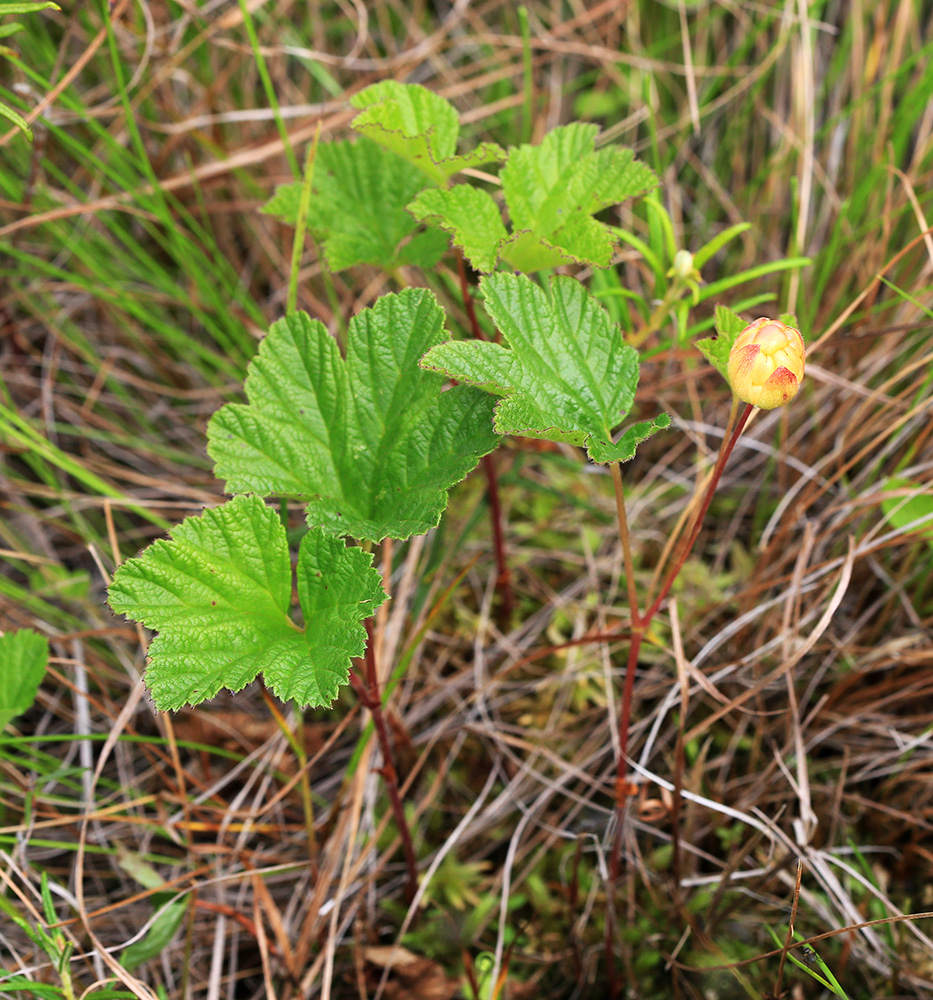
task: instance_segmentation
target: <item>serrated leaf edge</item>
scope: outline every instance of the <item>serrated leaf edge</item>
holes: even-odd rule
[[[457,153],[453,156],[439,159],[435,159],[431,137],[437,132],[437,126],[433,125],[425,132],[409,133],[401,129],[387,128],[384,124],[374,121],[366,122],[360,127],[355,123],[371,109],[378,106],[374,104],[367,107],[351,121],[351,127],[365,135],[365,130],[378,130],[388,135],[400,135],[407,139],[425,139],[430,162],[447,179],[469,166],[503,160],[505,152],[498,144],[490,141],[484,142],[470,151],[463,153]],[[465,164],[453,170],[443,169],[461,161]],[[489,155],[484,151],[488,149],[496,150],[493,155]],[[394,155],[400,155],[392,150],[388,150]]]
[[[627,462],[634,458],[637,451],[638,446],[658,432],[671,426],[673,421],[670,415],[663,411],[655,417],[638,421],[621,430],[615,441],[607,442],[598,442],[610,448],[619,445],[629,433],[641,427],[646,429],[639,432],[639,436],[632,447],[631,452],[627,457],[615,459],[597,459],[589,453],[589,443],[594,435],[589,435],[587,439],[587,449],[590,459],[596,464],[609,464],[614,461]]]

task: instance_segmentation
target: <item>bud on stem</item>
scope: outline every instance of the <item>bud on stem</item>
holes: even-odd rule
[[[805,347],[800,331],[781,322],[764,317],[753,321],[737,337],[729,357],[727,371],[729,380],[733,390],[740,400],[763,409],[771,409],[784,405],[796,395],[804,374]]]

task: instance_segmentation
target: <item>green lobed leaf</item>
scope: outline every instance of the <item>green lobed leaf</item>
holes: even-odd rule
[[[514,233],[525,237],[502,247],[502,258],[517,270],[534,270],[540,259],[553,260],[558,253],[562,264],[570,260],[602,266],[609,265],[616,239],[612,229],[594,219],[593,214],[609,206],[643,194],[657,185],[657,179],[649,167],[635,160],[632,150],[621,147],[594,148],[599,127],[589,124],[576,123],[551,130],[538,146],[523,145],[511,150],[501,175],[505,197]]]
[[[372,556],[360,547],[348,548],[343,540],[323,534],[320,530],[312,528],[304,537],[299,552],[297,568],[297,586],[310,653],[318,669],[301,677],[291,675],[285,661],[264,672],[275,692],[286,689],[300,704],[320,705],[332,702],[340,685],[347,682],[349,658],[362,656],[366,648],[366,631],[360,621],[372,615],[387,598],[379,574],[372,566]]]
[[[493,400],[465,385],[443,391],[443,378],[418,368],[418,359],[444,338],[443,313],[432,293],[424,289],[410,289],[383,297],[350,321],[346,362],[322,324],[299,312],[275,323],[250,366],[245,385],[249,404],[229,404],[216,413],[208,426],[208,450],[228,491],[288,496],[308,501],[308,524],[322,526],[328,533],[378,541],[385,537],[406,538],[436,526],[447,503],[447,490],[462,479],[499,442],[492,428]]]
[[[550,130],[539,145],[524,144],[511,149],[501,177],[512,224],[515,229],[532,229],[544,237],[557,230],[566,219],[561,219],[561,209],[573,210],[583,207],[578,205],[578,192],[593,180],[588,161],[593,155],[599,128],[596,124],[575,123]]]
[[[639,445],[658,431],[667,428],[671,425],[671,416],[666,413],[661,413],[655,418],[637,423],[629,427],[613,445],[593,440],[589,442],[589,454],[593,461],[598,463],[625,462],[633,458]]]
[[[350,103],[362,112],[352,120],[352,127],[416,166],[435,184],[444,185],[456,172],[503,159],[504,151],[494,143],[484,143],[469,153],[457,155],[456,150],[459,133],[459,118],[455,108],[443,98],[421,86],[386,80],[368,87],[352,97]]]
[[[495,429],[501,432],[585,445],[592,461],[607,462],[631,458],[639,441],[670,423],[665,415],[633,426],[615,443],[612,432],[633,404],[638,380],[638,356],[634,348],[624,343],[622,334],[599,303],[572,277],[555,277],[545,290],[524,276],[497,274],[480,279],[486,308],[510,347],[486,342],[448,342],[430,350],[422,360],[422,367],[441,372],[503,397],[496,406]]]
[[[485,273],[494,271],[498,262],[500,244],[508,238],[498,205],[486,190],[467,184],[460,184],[450,188],[434,188],[422,191],[407,208],[416,219],[434,221],[452,236],[452,242],[462,250],[475,270]]]
[[[173,710],[214,697],[222,687],[237,691],[261,673],[279,698],[314,706],[329,705],[348,676],[350,659],[364,653],[366,637],[362,623],[386,598],[368,554],[312,528],[303,538],[298,555],[298,592],[305,623],[303,630],[289,616],[292,588],[292,572],[285,530],[275,511],[256,496],[238,496],[225,504],[186,519],[172,530],[170,540],[160,539],[118,569],[107,594],[111,608],[159,632],[150,644],[146,680],[159,710]]]
[[[408,207],[417,218],[435,220],[449,233],[475,269],[488,274],[500,263],[526,273],[578,262],[607,267],[618,239],[617,231],[592,217],[598,210],[647,192],[658,183],[650,168],[634,160],[633,151],[618,146],[595,150],[597,126],[579,123],[551,130],[539,146],[524,145],[511,150],[501,176],[511,223],[511,234],[506,230],[495,202],[487,192],[464,184],[448,190],[424,191]]]
[[[319,145],[315,159],[308,227],[321,242],[328,266],[333,272],[364,264],[390,269],[406,264],[427,268],[433,267],[448,247],[443,235],[435,230],[415,235],[417,224],[405,207],[430,181],[415,166],[398,156],[389,156],[381,146],[365,137],[355,142],[344,141]],[[273,197],[261,210],[292,225],[296,225],[302,185],[297,183],[278,186]]]
[[[34,701],[48,664],[49,652],[48,640],[43,636],[29,629],[6,632],[0,639],[0,731],[4,728],[10,721],[30,708]]]
[[[717,305],[715,311],[715,321],[716,335],[700,339],[695,342],[697,347],[713,367],[728,381],[727,369],[729,356],[736,338],[748,324],[742,317],[724,305]]]
[[[577,256],[528,230],[524,230],[511,235],[500,247],[501,259],[513,270],[527,273],[554,268],[559,266],[584,262],[588,258]]]

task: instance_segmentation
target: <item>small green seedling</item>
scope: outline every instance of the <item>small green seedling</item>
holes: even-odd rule
[[[44,0],[44,2],[0,2],[0,16],[33,13],[49,9],[58,11],[62,9],[51,0]],[[0,119],[5,119],[15,126],[31,141],[33,137],[32,129],[28,121],[12,108],[0,101]],[[22,29],[22,25],[15,22],[6,24],[0,24],[0,38],[7,37]],[[0,45],[0,55],[10,55],[12,51],[5,46]]]
[[[40,890],[44,921],[52,929],[48,929],[40,922],[31,923],[20,915],[15,905],[0,893],[0,909],[33,943],[49,960],[60,981],[60,985],[56,986],[35,983],[32,979],[16,976],[4,979],[0,987],[4,991],[21,991],[25,994],[43,998],[63,998],[67,1000],[75,1000],[79,993],[71,976],[71,960],[74,946],[61,929],[54,927],[59,921],[53,902],[47,875],[44,871],[41,875]]]
[[[799,951],[799,955],[793,950],[787,950],[787,957],[792,963],[805,972],[833,994],[845,1000],[849,1000],[848,996],[825,963],[816,951],[808,946],[803,946]],[[776,945],[783,947],[782,941],[772,927],[768,926],[768,930]],[[794,935],[795,940],[799,942],[805,939],[795,930]]]

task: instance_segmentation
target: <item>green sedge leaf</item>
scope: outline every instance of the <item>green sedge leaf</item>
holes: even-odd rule
[[[0,103],[0,118],[5,118],[21,130],[28,140],[32,141],[33,137],[32,129],[27,120],[7,105]]]
[[[38,983],[34,979],[15,975],[6,976],[6,970],[0,969],[4,976],[0,983],[5,992],[11,995],[15,992],[21,992],[27,997],[34,997],[40,1000],[65,1000],[67,995],[63,987]]]
[[[430,350],[422,360],[423,367],[446,374],[503,397],[495,408],[495,429],[501,432],[585,445],[592,461],[605,462],[631,458],[639,441],[667,424],[666,415],[634,426],[616,443],[612,432],[633,404],[639,375],[637,351],[623,341],[622,333],[599,303],[573,278],[556,276],[545,290],[524,276],[496,274],[480,280],[486,309],[510,346],[484,342],[448,342]]]
[[[29,629],[8,632],[0,638],[0,731],[13,719],[29,709],[34,702],[48,664],[49,650],[48,640],[43,636]]]
[[[435,230],[415,235],[418,225],[406,209],[407,204],[430,182],[416,167],[397,156],[387,156],[384,149],[374,142],[363,138],[356,142],[336,142],[319,145],[315,161],[307,227],[321,243],[329,270],[336,271],[367,264],[388,269],[407,264],[428,268],[433,267],[447,249],[447,241]],[[278,186],[273,197],[260,211],[296,225],[302,186],[301,182]]]
[[[708,283],[701,289],[698,300],[702,301],[719,296],[733,288],[781,271],[797,269],[812,264],[811,258],[803,257],[793,257],[767,262],[737,273],[732,273],[721,279]]]
[[[734,225],[719,233],[694,254],[694,265],[697,269],[701,269],[723,246],[734,238],[752,228],[751,223],[743,222]]]
[[[159,632],[150,644],[146,681],[159,710],[173,710],[214,697],[222,687],[237,692],[261,672],[277,697],[313,706],[329,705],[348,678],[350,659],[364,653],[366,637],[362,623],[386,598],[369,554],[313,529],[304,536],[299,552],[297,585],[305,626],[302,630],[289,616],[293,575],[284,528],[276,512],[255,496],[238,496],[225,504],[188,518],[173,529],[169,540],[159,540],[117,569],[107,595],[111,608]]]
[[[0,16],[11,14],[24,14],[41,11],[48,9],[61,10],[60,6],[56,3],[47,0],[47,2],[6,2],[0,3]]]
[[[443,378],[418,368],[419,357],[444,339],[444,315],[432,293],[424,289],[411,289],[385,296],[350,321],[346,362],[322,324],[299,312],[275,323],[249,368],[245,386],[249,404],[229,404],[216,413],[208,426],[208,450],[229,492],[287,496],[307,501],[308,523],[323,527],[328,533],[378,541],[386,537],[405,538],[436,526],[447,503],[447,491],[464,477],[499,442],[492,428],[493,401],[468,385],[443,391]]]
[[[700,339],[695,342],[697,347],[713,367],[728,381],[727,371],[728,359],[736,338],[748,324],[742,317],[724,305],[717,305],[715,311],[715,323],[716,335]]]
[[[40,895],[46,921],[51,924],[57,922],[57,916],[55,907],[49,886],[48,873],[42,872],[40,879]],[[58,933],[53,932],[51,937],[61,939]]]
[[[503,159],[504,151],[495,143],[484,143],[469,153],[457,155],[456,150],[459,133],[459,117],[454,107],[440,96],[420,86],[388,80],[370,86],[352,97],[350,104],[361,111],[351,123],[353,128],[413,164],[435,184],[444,186],[451,176],[462,170]]]
[[[35,3],[27,2],[17,2],[0,3],[0,16],[6,15],[25,14],[51,9],[58,10],[62,9],[52,1]],[[0,103],[0,118],[9,121],[21,131],[29,141],[33,141],[33,131],[28,121],[10,106]],[[8,37],[19,30],[21,26],[17,24],[3,26],[0,30],[0,37]],[[13,54],[5,47],[0,45],[0,54]]]

